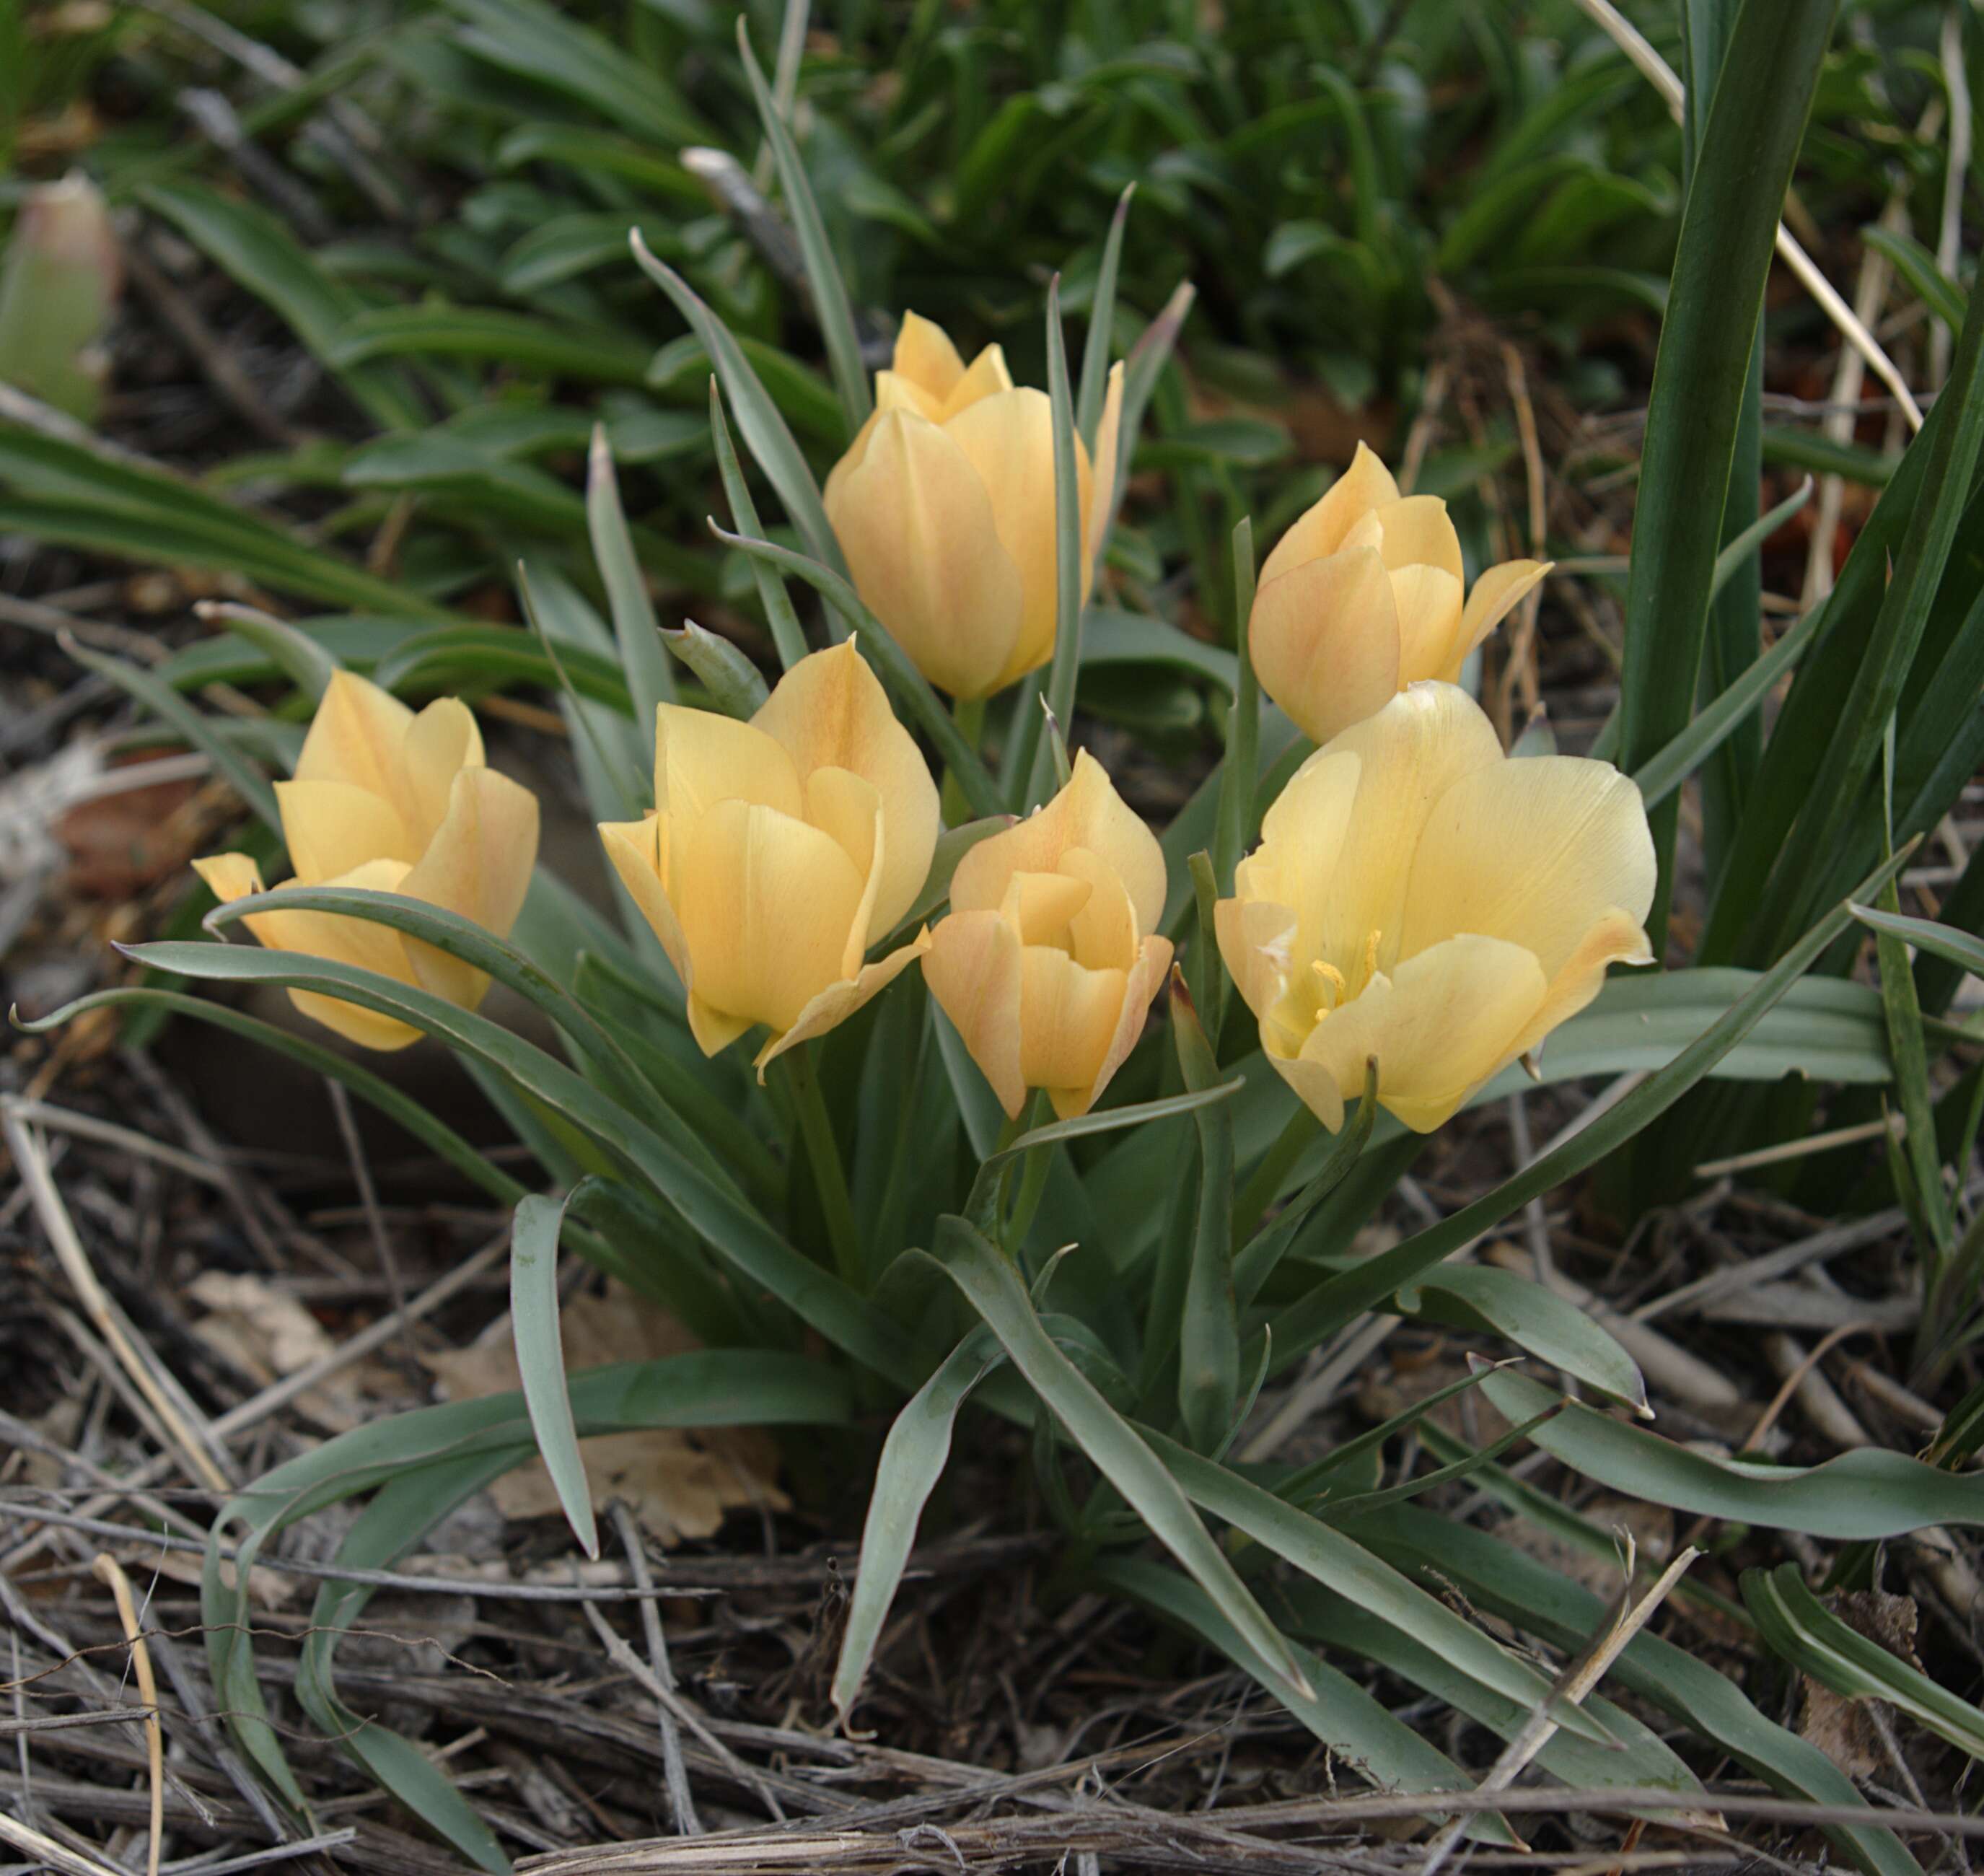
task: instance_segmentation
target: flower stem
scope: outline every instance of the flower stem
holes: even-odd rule
[[[987,700],[982,698],[955,700],[953,706],[953,717],[967,743],[975,751],[981,747]],[[961,783],[953,772],[947,769],[942,790],[942,809],[946,824],[955,827],[971,817],[972,808]]]
[[[1006,1233],[1014,1257],[1019,1260],[1043,1193],[1054,1148],[1051,1145],[1031,1148],[1025,1155],[1021,1181]],[[1019,1131],[1029,1131],[1044,1123],[1047,1099],[1044,1091],[1036,1090]]]
[[[1252,1240],[1264,1213],[1279,1193],[1297,1160],[1314,1139],[1320,1124],[1307,1106],[1298,1102],[1293,1114],[1245,1183],[1235,1205],[1232,1243],[1236,1250]]]
[[[858,1290],[866,1289],[863,1248],[850,1200],[840,1153],[815,1069],[810,1043],[805,1043],[784,1057],[806,1146],[837,1269],[843,1280]]]

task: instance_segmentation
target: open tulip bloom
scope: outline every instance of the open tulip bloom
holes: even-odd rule
[[[705,1054],[715,1054],[756,1025],[772,1032],[755,1059],[757,1067],[850,1016],[927,948],[920,937],[870,965],[863,960],[873,938],[890,931],[913,904],[928,872],[939,827],[938,794],[923,758],[852,641],[803,658],[783,678],[749,723],[668,703],[658,708],[653,810],[639,822],[601,824],[600,834],[618,874],[660,941],[685,989],[691,1031]]]
[[[877,374],[876,408],[826,483],[825,507],[860,596],[930,683],[961,700],[987,697],[1050,660],[1057,630],[1055,471],[1051,401],[1042,391],[1014,386],[999,347],[987,347],[967,369],[943,329],[910,313],[895,346],[893,369]],[[1122,385],[1121,364],[1110,375],[1093,466],[1079,433],[1074,438],[1083,553],[1082,596],[1085,601],[1114,491]]]
[[[1284,535],[1264,563],[1249,623],[1249,652],[1263,690],[1312,739],[1320,743],[1375,713],[1406,684],[1425,680],[1457,683],[1466,657],[1549,572],[1549,563],[1519,559],[1484,572],[1463,600],[1463,565],[1457,535],[1442,500],[1429,496],[1401,497],[1395,480],[1376,455],[1360,442],[1351,467]]]
[[[341,670],[331,678],[309,730],[292,780],[274,784],[296,884],[370,889],[421,899],[506,937],[521,910],[535,863],[538,838],[538,804],[530,791],[488,767],[474,714],[458,699],[436,699],[417,713],[368,680]],[[310,911],[280,909],[247,916],[249,928],[263,945],[361,966],[474,1009],[488,991],[488,976],[437,948],[370,921]],[[400,1049],[419,1039],[419,1031],[396,1019],[314,992],[291,990],[295,1007],[352,1042],[376,1050]],[[250,856],[233,852],[193,861],[199,876],[223,904],[265,890],[258,865]]]
[[[1010,1118],[1019,1116],[1028,1087],[1045,1089],[1061,1118],[1087,1113],[1141,1034],[1148,1008],[1171,960],[1172,945],[1153,932],[1164,908],[1166,869],[1158,840],[1118,797],[1102,767],[1084,750],[1059,794],[1033,816],[974,846],[960,861],[950,887],[951,912],[932,931],[923,972],[932,994],[958,1030]]]
[[[1417,683],[1308,758],[1265,816],[1260,846],[1237,868],[1235,896],[1216,907],[1217,938],[1229,972],[1255,1017],[1267,1059],[1332,1130],[1376,1060],[1379,1102],[1415,1131],[1436,1129],[1483,1085],[1596,997],[1611,963],[1652,961],[1644,925],[1655,890],[1655,857],[1639,790],[1608,763],[1573,757],[1507,758],[1480,708],[1456,686]]]

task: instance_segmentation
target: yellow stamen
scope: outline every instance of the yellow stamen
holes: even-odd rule
[[[1348,984],[1342,972],[1325,961],[1318,960],[1312,964],[1312,969],[1322,980],[1325,1002],[1323,1013],[1327,1014],[1342,1005],[1348,995]]]

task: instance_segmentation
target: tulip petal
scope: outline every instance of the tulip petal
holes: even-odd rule
[[[1544,1001],[1517,1042],[1515,1052],[1520,1055],[1539,1048],[1549,1032],[1590,1005],[1603,987],[1609,965],[1617,963],[1642,965],[1655,961],[1643,923],[1644,915],[1614,907],[1590,927],[1578,946],[1553,976]]]
[[[810,998],[843,975],[848,939],[863,899],[866,884],[837,841],[806,822],[756,803],[721,800],[699,818],[669,830],[680,851],[672,855],[669,889],[695,972],[695,992],[715,1010],[783,1031],[793,1025]]]
[[[238,852],[193,859],[191,864],[198,876],[221,904],[227,904],[242,898],[260,894],[266,891],[258,864],[251,856]]]
[[[693,991],[686,997],[686,1016],[693,1037],[706,1056],[715,1056],[755,1025],[753,1018],[735,1015],[716,1010]]]
[[[539,835],[538,804],[534,794],[507,777],[484,766],[459,769],[451,784],[447,811],[424,854],[407,874],[401,891],[457,915],[506,939],[521,911],[535,868]],[[423,940],[406,939],[407,958],[420,983],[466,1009],[477,1007],[488,988],[487,975]]]
[[[1398,612],[1390,577],[1376,549],[1362,547],[1295,564],[1261,585],[1249,619],[1249,653],[1263,690],[1315,740],[1322,742],[1381,709],[1399,688],[1401,659]]]
[[[1025,946],[1021,954],[1020,1035],[1021,1076],[1027,1086],[1079,1094],[1094,1086],[1114,1039],[1123,1012],[1128,974],[1121,969],[1087,970],[1063,951],[1043,945]]]
[[[1069,872],[1016,872],[1009,879],[1000,913],[1019,935],[1022,945],[1055,945],[1068,937],[1071,923],[1090,901],[1095,889],[1088,879]]]
[[[451,811],[452,786],[458,772],[467,767],[482,767],[485,760],[482,740],[473,713],[457,698],[434,699],[414,717],[401,744],[400,756],[400,780],[394,795],[417,852],[424,849]]]
[[[1021,579],[1022,609],[1019,633],[1000,675],[1006,683],[1047,661],[1054,646],[1057,615],[1056,525],[1052,406],[1045,393],[1027,387],[983,398],[948,421],[943,430],[974,469],[989,499],[1000,542]],[[1084,451],[1077,437],[1076,450],[1080,513],[1086,513],[1091,484]],[[1085,568],[1083,595],[1088,590]]]
[[[1124,362],[1118,361],[1109,371],[1103,409],[1098,421],[1092,468],[1092,495],[1087,516],[1085,538],[1091,562],[1099,557],[1111,520],[1118,472],[1121,408],[1125,372]]]
[[[663,884],[661,844],[668,830],[659,815],[651,813],[638,823],[599,824],[598,831],[605,851],[618,878],[655,934],[685,991],[693,989],[692,971],[685,938]]]
[[[1324,753],[1356,753],[1362,763],[1356,798],[1334,868],[1327,879],[1311,881],[1297,907],[1316,919],[1316,948],[1309,955],[1328,961],[1355,984],[1364,970],[1373,932],[1378,934],[1377,968],[1389,971],[1396,959],[1422,948],[1404,931],[1408,883],[1423,830],[1436,804],[1463,777],[1502,765],[1503,760],[1495,730],[1477,704],[1456,686],[1419,683],[1399,693],[1378,713],[1336,737]],[[1499,861],[1500,852],[1482,856]]]
[[[1547,979],[1535,957],[1520,946],[1494,937],[1455,937],[1406,959],[1391,976],[1375,976],[1361,995],[1318,1023],[1303,1047],[1302,1059],[1327,1071],[1346,1100],[1362,1089],[1368,1059],[1379,1062],[1379,1102],[1406,1126],[1423,1133],[1440,1126],[1476,1088],[1516,1056],[1520,1037],[1547,995]]]
[[[1049,1087],[1048,1093],[1058,1118],[1066,1119],[1085,1113],[1093,1106],[1142,1034],[1151,1003],[1169,971],[1174,949],[1169,941],[1158,935],[1147,936],[1127,972],[1114,1029],[1093,1076],[1085,1086],[1076,1088]]]
[[[873,927],[874,908],[886,861],[886,845],[880,796],[871,783],[845,769],[816,770],[806,781],[807,818],[812,825],[828,834],[845,853],[863,883],[862,893],[845,935],[840,965],[840,975],[851,979],[859,970]]]
[[[1459,539],[1443,500],[1433,496],[1411,496],[1378,506],[1373,514],[1381,529],[1380,549],[1387,568],[1395,571],[1413,565],[1429,565],[1448,573],[1458,582],[1465,577]]]
[[[1215,907],[1215,930],[1222,958],[1244,1002],[1262,1023],[1264,1048],[1269,1048],[1268,1016],[1287,989],[1293,963],[1293,946],[1298,915],[1291,907],[1268,900],[1241,897],[1220,901]],[[1282,1053],[1299,1047],[1302,1037],[1282,1038]]]
[[[927,678],[954,696],[970,699],[990,694],[1019,642],[1026,601],[1025,582],[1003,545],[990,496],[971,463],[944,429],[893,411],[877,418],[860,462],[829,479],[826,507],[860,595]]]
[[[1009,1118],[1017,1118],[1024,1102],[1027,1086],[1020,1066],[1020,968],[1022,948],[1017,931],[995,910],[955,911],[935,926],[922,968],[930,992],[957,1032]]]
[[[413,720],[413,712],[385,690],[346,670],[334,673],[317,707],[293,774],[297,781],[343,781],[390,800],[398,784],[400,750]]]
[[[941,824],[939,794],[923,753],[893,713],[885,692],[851,639],[841,645],[807,656],[785,675],[751,722],[786,750],[801,780],[826,767],[847,771],[871,784],[879,797],[882,814],[883,866],[874,911],[874,929],[891,930],[914,902],[927,876]]]
[[[1431,808],[1413,857],[1399,939],[1408,956],[1461,933],[1482,933],[1510,941],[1535,955],[1547,978],[1553,978],[1577,953],[1589,931],[1616,907],[1631,914],[1636,927],[1651,907],[1657,870],[1644,805],[1636,786],[1609,764],[1580,758],[1551,757],[1497,762],[1455,780]]]
[[[950,904],[958,910],[992,910],[1002,904],[1008,881],[1015,872],[1057,873],[1063,855],[1073,847],[1088,849],[1116,871],[1128,894],[1141,932],[1153,929],[1161,920],[1167,888],[1162,848],[1144,823],[1121,800],[1102,767],[1084,750],[1076,755],[1069,782],[1037,812],[970,849],[960,861],[952,880]]]
[[[1333,1070],[1301,1055],[1286,1056],[1268,1046],[1263,1025],[1263,1049],[1270,1064],[1301,1101],[1333,1133],[1342,1127],[1345,1110],[1345,1096],[1338,1086]]]
[[[1371,510],[1400,498],[1396,483],[1377,455],[1360,441],[1351,465],[1321,498],[1291,526],[1271,552],[1260,573],[1262,586],[1298,565],[1337,552],[1352,527]]]
[[[420,854],[395,808],[385,797],[344,781],[314,780],[276,782],[275,790],[292,864],[298,884],[319,884],[373,860],[386,858],[410,864]]]
[[[1394,569],[1389,576],[1397,614],[1399,638],[1399,673],[1402,683],[1440,677],[1453,663],[1452,649],[1460,630],[1463,619],[1462,583],[1458,577],[1435,565],[1416,564]]]
[[[875,385],[876,414],[900,410],[933,423],[940,420],[945,407],[942,398],[900,372],[885,369],[877,374]]]
[[[863,965],[852,978],[831,983],[810,999],[789,1030],[766,1041],[754,1062],[762,1085],[768,1063],[791,1048],[826,1032],[850,1017],[930,948],[928,931],[873,962]]]
[[[803,797],[799,774],[785,749],[760,727],[711,711],[665,703],[657,706],[655,797],[658,811],[680,823],[699,817],[719,800],[737,800],[761,804],[793,817],[802,817]]]
[[[1357,753],[1332,746],[1309,757],[1263,817],[1262,845],[1236,871],[1236,888],[1242,901],[1262,901],[1292,910],[1295,922],[1288,935],[1289,952],[1278,961],[1283,987],[1320,958],[1341,965],[1330,947],[1337,941],[1325,918],[1329,904],[1342,890],[1340,864],[1360,800],[1363,763]],[[1236,972],[1235,978],[1256,1014],[1265,1019],[1272,1005],[1255,1001]]]
[[[838,491],[848,475],[862,465],[877,425],[892,406],[883,402],[880,374],[876,385],[877,405],[860,426],[848,448],[829,472],[823,492],[823,500],[831,518]]]
[[[1470,593],[1446,669],[1436,674],[1449,683],[1457,680],[1465,656],[1482,642],[1550,572],[1553,563],[1520,559],[1502,563],[1484,571]]]
[[[1139,951],[1139,924],[1128,891],[1117,870],[1100,856],[1082,847],[1070,847],[1061,857],[1060,877],[1086,883],[1089,889],[1066,924],[1074,959],[1087,968],[1129,968]]]
[[[892,362],[895,374],[940,401],[947,397],[964,376],[965,369],[961,357],[945,329],[936,323],[912,311],[905,311],[893,347]]]
[[[1014,383],[1000,345],[994,344],[984,347],[961,378],[945,395],[938,419],[944,422],[980,400],[1014,388]]]

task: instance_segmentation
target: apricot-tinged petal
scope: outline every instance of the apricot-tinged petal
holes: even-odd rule
[[[344,915],[284,910],[249,916],[246,921],[259,941],[270,948],[302,953],[373,972],[404,985],[415,982],[405,945],[396,930],[374,921]],[[361,1046],[382,1052],[397,1050],[420,1039],[421,1031],[411,1025],[325,993],[292,988],[290,999],[297,1009]],[[407,869],[403,862],[377,859],[320,884],[354,890],[394,892],[402,891]]]
[[[1362,1089],[1368,1059],[1377,1060],[1379,1102],[1409,1128],[1423,1133],[1439,1126],[1476,1090],[1516,1054],[1516,1044],[1547,995],[1547,979],[1533,954],[1503,939],[1472,935],[1448,939],[1404,961],[1392,975],[1376,975],[1356,998],[1319,1022],[1303,1046],[1302,1058],[1327,1070],[1346,1100]]]
[[[1027,1084],[1021,1071],[1020,1013],[1020,941],[1017,931],[997,910],[955,911],[940,921],[930,935],[930,948],[923,962],[923,977],[933,998],[957,1032],[1009,1118],[1017,1118],[1025,1101]]]
[[[1248,648],[1262,688],[1315,740],[1322,742],[1383,707],[1400,683],[1400,639],[1396,602],[1390,576],[1375,549],[1361,547],[1300,562],[1265,581],[1258,590],[1250,616]]]
[[[658,815],[652,813],[639,822],[598,824],[598,831],[605,853],[619,879],[655,934],[685,989],[693,990],[692,972],[682,928],[663,884],[662,842],[668,829]]]
[[[1065,1088],[1051,1086],[1048,1093],[1058,1118],[1065,1119],[1085,1113],[1094,1106],[1142,1034],[1150,1005],[1168,973],[1174,951],[1170,941],[1158,935],[1147,936],[1127,972],[1114,1028],[1094,1072],[1085,1086]]]
[[[1025,582],[1004,545],[990,497],[977,472],[946,430],[898,411],[883,414],[875,423],[860,462],[829,482],[826,509],[861,598],[929,681],[956,696],[970,699],[990,694],[1018,644],[1027,602]]]
[[[1259,575],[1262,586],[1297,565],[1338,552],[1352,526],[1373,509],[1400,498],[1396,482],[1378,456],[1360,441],[1352,464],[1323,495],[1289,529],[1269,555]]]
[[[1007,881],[1015,871],[1057,872],[1064,854],[1077,847],[1088,850],[1113,869],[1121,880],[1136,914],[1140,931],[1150,931],[1161,918],[1167,886],[1162,848],[1144,823],[1120,799],[1104,770],[1085,750],[1077,753],[1069,782],[1041,810],[971,848],[960,861],[952,881],[951,904],[960,910],[997,908],[1004,899]]]
[[[821,768],[846,770],[873,786],[880,800],[884,861],[873,915],[876,931],[891,929],[914,902],[928,874],[940,826],[940,797],[923,755],[894,713],[879,681],[852,640],[809,655],[787,672],[751,721],[785,749],[802,781]]]
[[[1008,881],[1000,911],[1026,945],[1055,944],[1067,936],[1071,922],[1090,901],[1094,889],[1088,880],[1069,873],[1025,871],[1013,873]]]
[[[465,768],[484,766],[483,740],[472,712],[457,698],[437,698],[431,702],[414,718],[400,747],[400,781],[394,797],[416,850],[423,849],[449,813],[452,787],[457,774]]]
[[[538,804],[532,793],[495,770],[478,766],[458,770],[450,787],[446,812],[425,852],[406,875],[401,891],[459,915],[501,938],[507,938],[521,911],[534,871],[538,841]],[[435,946],[412,938],[405,941],[408,958],[421,983],[465,1008],[475,1008],[488,988],[487,975]]]
[[[1395,571],[1412,565],[1427,565],[1444,571],[1458,582],[1464,578],[1464,569],[1458,536],[1443,499],[1429,496],[1412,496],[1379,506],[1373,512],[1381,532],[1380,550],[1387,568]]]
[[[1439,678],[1453,661],[1453,649],[1460,631],[1463,617],[1462,584],[1458,577],[1430,564],[1413,564],[1393,570],[1389,576],[1398,620],[1400,679],[1403,683]]]
[[[1519,945],[1536,956],[1547,978],[1553,978],[1580,948],[1590,929],[1616,908],[1643,921],[1653,900],[1657,868],[1642,800],[1634,783],[1607,763],[1572,757],[1547,757],[1495,763],[1456,779],[1433,803],[1413,856],[1399,938],[1408,955],[1460,933],[1487,933]]]
[[[327,780],[277,782],[274,787],[291,862],[297,883],[316,884],[375,859],[388,858],[410,864],[419,855],[397,811],[386,797],[351,784]]]
[[[227,904],[241,898],[259,894],[266,891],[257,863],[249,855],[240,853],[228,853],[195,859],[191,863],[196,874],[221,904]]]
[[[912,311],[904,313],[893,348],[892,363],[895,374],[940,401],[948,396],[964,375],[965,367],[960,354],[943,327]]]
[[[786,749],[760,727],[711,711],[663,703],[657,706],[655,794],[657,810],[682,824],[699,817],[719,800],[736,800],[760,804],[793,817],[803,814],[803,794],[799,775]]]
[[[1544,1002],[1517,1042],[1515,1052],[1518,1055],[1540,1048],[1548,1032],[1590,1005],[1603,987],[1610,965],[1647,965],[1655,961],[1643,924],[1644,914],[1613,908],[1595,922],[1552,978]]]
[[[1051,404],[1045,394],[1031,388],[996,393],[970,405],[945,424],[943,431],[974,468],[987,495],[1000,545],[1020,577],[1022,608],[1019,632],[1001,674],[1007,683],[1047,660],[1054,643],[1057,614],[1056,513]],[[1090,483],[1085,451],[1076,438],[1078,513],[1084,512]]]
[[[1067,933],[1072,955],[1078,963],[1090,968],[1128,969],[1138,955],[1141,934],[1136,912],[1120,873],[1104,859],[1084,847],[1070,847],[1061,857],[1061,877],[1086,883],[1089,889],[1068,921]]]
[[[293,774],[297,781],[344,781],[390,800],[399,784],[401,745],[413,721],[413,712],[385,690],[349,671],[340,670],[333,675],[317,710]]]
[[[810,999],[789,1029],[769,1039],[754,1061],[762,1083],[767,1064],[791,1048],[827,1032],[856,1013],[911,964],[927,953],[931,942],[927,930],[916,938],[861,968],[853,977],[828,985]]]
[[[1013,389],[1014,384],[1000,346],[994,343],[984,347],[961,378],[944,396],[938,420],[944,421],[980,400]]]
[[[848,938],[863,901],[866,882],[837,841],[807,823],[759,804],[726,799],[686,826],[677,823],[670,833],[681,847],[670,883],[672,898],[695,971],[695,992],[717,1011],[786,1030],[817,992],[842,977]]]
[[[1501,563],[1485,571],[1470,592],[1446,668],[1434,674],[1449,682],[1456,680],[1466,656],[1480,643],[1550,572],[1553,563],[1520,559]]]
[[[1027,1086],[1055,1089],[1084,1089],[1094,1083],[1114,1035],[1124,1004],[1128,973],[1120,969],[1088,970],[1062,951],[1045,946],[1027,946],[1022,952],[1020,1028],[1021,1075]]]

